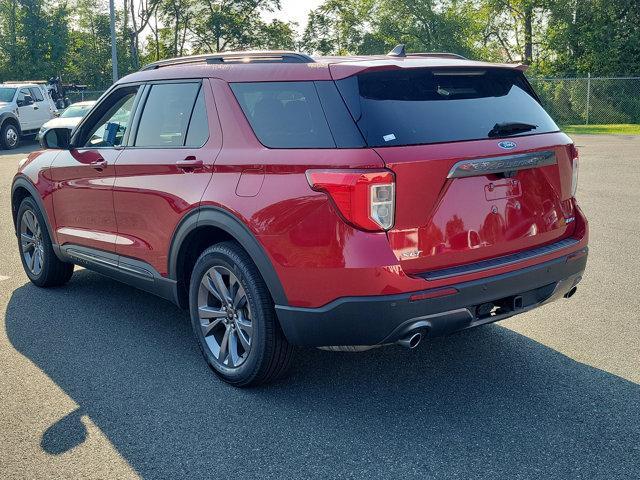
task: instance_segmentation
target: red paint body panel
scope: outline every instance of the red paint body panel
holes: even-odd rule
[[[406,147],[343,149],[269,149],[259,143],[227,82],[290,80],[331,80],[373,68],[489,65],[448,59],[364,60],[356,57],[340,60],[328,58],[316,64],[201,65],[165,68],[136,73],[121,80],[118,84],[167,79],[206,78],[212,87],[205,90],[211,136],[204,148],[150,149],[125,148],[98,151],[109,164],[101,172],[90,166],[97,150],[50,151],[34,154],[22,165],[19,174],[29,179],[40,192],[58,244],[74,243],[112,252],[146,262],[164,276],[169,273],[168,257],[172,239],[179,222],[198,207],[212,206],[225,209],[245,225],[261,245],[276,272],[291,306],[320,307],[340,297],[381,295],[423,291],[525,268],[584,248],[588,241],[587,221],[571,196],[571,139],[560,133],[517,137],[518,149],[506,152],[497,147],[499,139]],[[396,177],[396,224],[390,232],[365,232],[346,224],[327,195],[311,189],[304,172],[318,168],[391,169]],[[557,165],[519,171],[512,179],[490,175],[447,180],[447,174],[456,161],[551,149],[556,153]],[[580,240],[571,248],[502,267],[435,281],[426,280],[416,275],[429,270],[455,266],[525,250],[569,237]],[[179,168],[175,162],[195,155],[204,165],[189,172]]]
[[[162,275],[168,275],[168,254],[173,234],[178,224],[185,214],[197,207],[211,178],[213,165],[222,145],[222,134],[212,92],[207,79],[204,88],[210,136],[202,148],[147,148],[125,147],[116,165],[116,179],[113,191],[113,200],[118,230],[117,254],[147,262]],[[202,167],[184,169],[176,164],[188,157],[202,161]]]
[[[79,149],[70,151],[61,151],[56,157],[51,167],[51,179],[54,185],[52,195],[55,218],[55,229],[58,245],[70,243],[77,244],[114,253],[117,237],[117,229],[115,213],[113,206],[113,187],[115,180],[115,164],[122,151],[114,149]],[[107,161],[106,167],[99,169],[94,168],[91,163],[102,160]]]
[[[574,227],[574,214],[571,202],[571,157],[569,153],[570,139],[561,132],[517,138],[518,148],[507,153],[499,148],[496,140],[488,140],[419,146],[381,148],[377,149],[389,168],[396,173],[396,225],[389,233],[390,242],[405,271],[412,273],[449,267],[514,253],[563,239],[571,235]],[[447,179],[447,175],[456,161],[550,150],[555,152],[557,164],[538,168],[518,171],[513,177],[506,179],[496,175],[486,175],[463,178]]]

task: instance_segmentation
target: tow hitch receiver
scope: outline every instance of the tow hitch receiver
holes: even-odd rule
[[[491,302],[483,303],[476,308],[476,317],[479,319],[484,319],[517,311],[523,308],[523,298],[520,294],[515,296],[507,297]]]

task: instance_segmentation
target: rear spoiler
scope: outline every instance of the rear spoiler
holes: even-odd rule
[[[428,61],[430,57],[422,56],[414,56],[408,55],[398,60],[385,61],[378,59],[368,60],[364,60],[330,63],[329,68],[333,80],[339,80],[367,72],[394,70],[417,68],[441,68],[450,69],[463,68],[468,69],[499,68],[516,70],[524,73],[530,66],[520,63],[516,64],[512,63],[494,63],[466,60],[461,60],[450,57],[438,57],[446,62],[433,63]],[[405,63],[412,60],[419,60],[410,64]],[[424,63],[419,61],[424,59]]]

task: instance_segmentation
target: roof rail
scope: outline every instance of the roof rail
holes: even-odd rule
[[[143,67],[141,71],[151,70],[170,66],[174,66],[203,63],[208,64],[251,63],[314,63],[314,59],[305,54],[287,51],[240,51],[236,52],[228,52],[179,57],[154,62]]]

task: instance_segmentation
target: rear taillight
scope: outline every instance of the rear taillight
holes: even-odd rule
[[[576,195],[578,183],[578,171],[579,163],[577,155],[572,161],[572,182],[571,187],[572,197],[575,197]]]
[[[571,164],[572,170],[571,195],[573,197],[577,196],[576,195],[578,181],[579,153],[577,147],[572,143],[568,146],[570,158],[573,160]]]
[[[340,213],[347,222],[360,229],[371,231],[389,230],[393,225],[395,209],[395,182],[393,173],[387,170],[310,170],[305,173],[310,186],[315,190],[324,192],[330,196]]]

